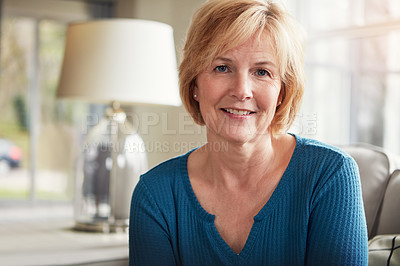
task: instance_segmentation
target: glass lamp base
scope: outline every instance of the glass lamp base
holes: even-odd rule
[[[108,233],[112,233],[127,232],[128,230],[128,221],[124,222],[126,223],[111,224],[105,221],[103,222],[99,222],[95,223],[91,222],[84,223],[86,222],[75,222],[75,225],[73,229],[77,231],[91,232]]]
[[[143,140],[126,119],[126,114],[121,110],[113,108],[107,111],[105,117],[94,127],[89,132],[86,138],[82,155],[77,165],[75,204],[74,212],[75,216],[75,229],[80,231],[103,232],[113,232],[126,231],[128,226],[129,220],[131,197],[135,186],[139,179],[140,175],[147,170],[147,158]]]

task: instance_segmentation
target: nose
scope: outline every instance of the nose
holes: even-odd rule
[[[237,100],[241,101],[245,101],[250,99],[254,96],[252,94],[251,81],[247,74],[248,73],[242,73],[238,72],[235,76],[234,81],[231,87],[231,93],[230,91],[231,96],[236,98]]]

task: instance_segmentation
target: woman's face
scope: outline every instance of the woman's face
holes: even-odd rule
[[[281,82],[279,72],[279,64],[276,57],[271,37],[266,31],[260,38],[252,37],[243,44],[216,57],[206,69],[198,75],[194,92],[195,98],[199,103],[201,113],[206,125],[208,140],[226,140],[240,143],[255,142],[270,134],[270,126],[277,106],[281,100]]]

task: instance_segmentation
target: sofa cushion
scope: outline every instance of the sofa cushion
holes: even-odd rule
[[[363,199],[366,217],[369,238],[376,236],[377,218],[384,196],[389,177],[393,169],[387,154],[375,146],[363,144],[358,144],[342,148],[353,157],[358,165],[360,173]]]
[[[376,235],[373,239],[369,240],[368,245],[368,261],[369,259],[368,265],[372,266],[391,265],[391,266],[400,265],[400,235]]]
[[[376,234],[400,234],[400,170],[396,170],[391,176],[385,193],[382,206],[380,215],[378,221]]]

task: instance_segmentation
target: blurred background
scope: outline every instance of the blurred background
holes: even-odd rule
[[[137,18],[163,22],[173,26],[178,64],[186,32],[193,12],[204,0],[2,0],[0,4],[1,17],[0,62],[0,206],[43,202],[70,204],[74,193],[74,174],[82,143],[90,128],[97,124],[103,115],[106,105],[57,99],[56,94],[64,49],[66,29],[69,23],[104,18]],[[306,68],[307,80],[303,106],[290,132],[338,145],[362,142],[382,147],[394,153],[400,154],[400,46],[400,0],[283,0],[284,3],[305,29],[307,36]],[[148,152],[149,168],[160,162],[193,149],[205,142],[205,130],[195,125],[182,107],[165,107],[142,106],[126,108],[142,137]],[[153,70],[157,79],[157,61]]]

